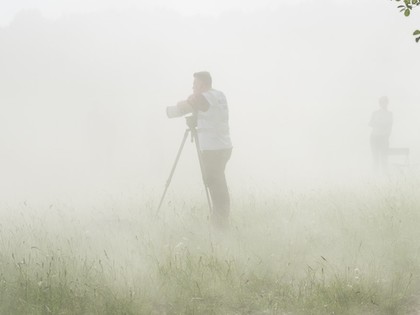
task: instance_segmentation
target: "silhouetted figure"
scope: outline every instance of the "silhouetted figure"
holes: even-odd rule
[[[388,109],[389,100],[385,95],[379,99],[379,104],[380,108],[372,113],[371,119],[369,124],[372,128],[370,140],[373,158],[375,172],[377,173],[381,172],[385,174],[387,173],[388,163],[389,139],[391,134],[393,122],[393,115]]]
[[[177,104],[178,109],[184,113],[195,112],[197,116],[197,127],[199,143],[199,147],[201,151],[206,184],[208,185],[213,206],[212,222],[218,227],[222,228],[227,227],[230,208],[230,199],[225,174],[225,167],[231,155],[232,147],[229,130],[229,123],[228,104],[225,96],[222,92],[212,88],[212,80],[211,75],[207,72],[194,72],[193,93],[186,101],[182,101]]]

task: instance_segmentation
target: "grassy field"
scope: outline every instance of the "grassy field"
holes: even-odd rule
[[[93,206],[59,204],[39,205],[28,202],[17,205],[2,204],[0,234],[0,314],[280,314],[284,315],[317,314],[420,314],[420,199],[417,182],[368,185],[350,189],[335,188],[302,192],[254,193],[233,197],[231,230],[224,232],[215,231],[209,226],[205,204],[196,200],[175,200],[167,204],[158,219],[153,216],[154,208],[149,197],[136,200],[108,197]]]

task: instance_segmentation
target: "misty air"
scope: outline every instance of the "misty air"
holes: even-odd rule
[[[418,86],[420,35],[420,0],[239,1],[146,0],[138,1],[19,1],[0,3],[0,314],[153,314],[404,315],[420,314],[420,194],[420,90]]]

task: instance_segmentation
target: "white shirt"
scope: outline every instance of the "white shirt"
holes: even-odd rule
[[[207,111],[198,111],[197,118],[197,127],[199,142],[200,150],[219,150],[232,148],[229,130],[229,119],[228,106],[226,98],[222,92],[212,89],[210,89],[202,94],[210,105]]]

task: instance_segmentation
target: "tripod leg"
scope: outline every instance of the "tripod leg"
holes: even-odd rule
[[[182,151],[188,136],[188,134],[190,131],[190,129],[187,129],[184,134],[184,136],[179,149],[174,163],[168,179],[166,183],[166,185],[157,210],[156,214],[157,216],[159,212],[163,202],[165,196],[172,179],[173,176],[178,162]]]
[[[206,173],[204,167],[201,153],[199,145],[199,141],[197,131],[195,128],[191,130],[191,133],[195,143],[199,162],[200,167],[204,185],[207,199],[209,208],[210,214],[212,214],[213,210],[210,197],[209,188],[207,184],[206,175]]]

